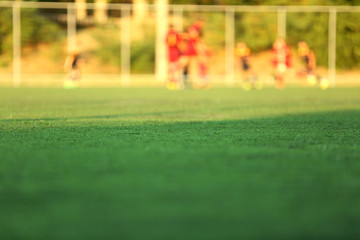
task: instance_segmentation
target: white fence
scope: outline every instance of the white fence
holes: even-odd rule
[[[234,50],[235,42],[235,13],[248,12],[268,13],[270,12],[277,13],[277,35],[282,38],[286,38],[286,16],[288,12],[325,12],[329,14],[328,49],[328,71],[330,83],[334,86],[336,81],[336,17],[338,12],[360,12],[360,6],[250,6],[186,5],[169,5],[167,9],[181,18],[184,12],[213,12],[224,13],[225,17],[225,67],[225,76],[222,76],[228,86],[234,84],[235,68]],[[75,48],[76,44],[76,21],[75,10],[80,6],[75,3],[28,2],[20,2],[0,1],[0,8],[5,7],[12,8],[13,36],[13,69],[12,78],[14,86],[20,86],[22,79],[21,68],[21,31],[20,24],[22,8],[67,9],[67,39],[69,51]],[[127,85],[131,83],[130,64],[130,35],[131,27],[123,21],[121,27],[121,76],[119,76],[120,81],[123,85]],[[121,12],[121,16],[130,16],[132,10],[134,6],[130,4],[107,4],[105,9],[112,10],[117,10]],[[86,9],[96,9],[96,5],[91,3],[84,3]],[[156,11],[156,5],[148,5],[149,8]],[[160,70],[156,69],[156,76],[161,75]],[[182,23],[180,22],[177,28],[182,28]],[[157,41],[163,42],[163,39],[157,39]]]

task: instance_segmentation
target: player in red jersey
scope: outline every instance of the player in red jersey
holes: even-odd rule
[[[200,81],[196,87],[204,88],[209,90],[211,86],[208,77],[208,68],[211,56],[211,52],[209,48],[202,39],[199,39],[197,46],[198,60],[198,64],[199,70],[198,68],[199,73]]]
[[[178,78],[178,70],[179,68],[178,63],[180,56],[179,44],[180,42],[180,36],[174,29],[173,25],[169,25],[169,30],[166,37],[166,43],[168,47],[168,81],[167,85],[169,89],[177,89],[179,84]]]
[[[284,77],[288,68],[291,67],[291,55],[290,50],[286,43],[284,39],[280,38],[278,39],[277,39],[273,45],[273,61],[272,61],[274,69],[274,73],[276,82],[276,86],[281,90],[284,86]]]
[[[187,31],[188,41],[187,51],[188,61],[188,69],[190,73],[191,79],[194,85],[196,83],[196,79],[195,79],[198,75],[199,64],[198,61],[198,52],[197,48],[198,46],[198,42],[200,38],[202,33],[203,21],[199,20],[189,27]]]
[[[202,37],[202,33],[203,21],[199,20],[198,19],[195,23],[188,28],[188,37],[189,43],[188,52],[190,57],[196,57],[197,55],[197,46],[198,40]]]
[[[195,21],[193,25],[191,26],[194,27],[196,29],[200,37],[201,35],[202,37],[202,31],[204,23],[202,19],[201,21],[200,19],[196,21]]]
[[[187,83],[188,82],[189,64],[189,53],[188,46],[189,48],[188,38],[188,34],[186,33],[181,33],[180,36],[179,48],[180,52],[179,65],[180,70],[182,74],[182,76],[180,79],[180,89],[183,89]]]

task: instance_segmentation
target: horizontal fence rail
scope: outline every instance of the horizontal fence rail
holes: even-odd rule
[[[281,9],[285,10],[288,12],[328,12],[332,9],[334,9],[338,12],[360,12],[360,6],[274,6],[268,6],[228,5],[190,5],[174,4],[169,6],[169,10],[175,10],[179,8],[183,9],[185,11],[201,11],[222,12],[226,11],[230,8],[232,11],[249,12],[275,12]],[[19,4],[20,7],[25,8],[40,8],[63,9],[67,8],[70,6],[74,8],[78,5],[85,6],[89,9],[94,9],[98,6],[94,3],[80,3],[58,2],[26,2],[4,1],[0,1],[0,7],[11,7],[15,4]],[[133,4],[126,4],[106,3],[106,8],[110,10],[120,10],[124,7],[129,8],[133,8]],[[150,8],[155,9],[156,5],[154,4],[145,4]]]

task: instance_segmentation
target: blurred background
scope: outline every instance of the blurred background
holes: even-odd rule
[[[173,24],[178,32],[183,32],[199,18],[204,22],[203,38],[212,53],[209,66],[209,75],[213,84],[235,86],[239,72],[234,53],[235,44],[241,40],[248,45],[252,53],[251,60],[253,68],[259,77],[265,81],[271,76],[272,43],[279,37],[285,38],[292,52],[294,69],[288,81],[300,84],[295,72],[301,68],[301,61],[297,54],[297,42],[306,41],[317,56],[318,71],[323,75],[328,76],[333,85],[360,85],[360,9],[358,0],[296,0],[292,1],[278,0],[92,0],[77,0],[41,1],[0,1],[0,86],[61,86],[66,76],[64,69],[64,61],[69,52],[78,50],[84,60],[82,86],[161,86],[166,79],[167,67],[165,38],[169,24]]]

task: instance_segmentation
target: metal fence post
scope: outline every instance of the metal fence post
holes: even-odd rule
[[[131,80],[130,78],[131,60],[131,30],[130,7],[126,6],[122,6],[121,11],[121,81],[122,85],[129,85]]]
[[[337,13],[335,8],[329,8],[329,20],[328,35],[329,33],[328,40],[328,65],[329,71],[328,76],[330,84],[334,87],[336,82],[336,21]]]
[[[13,82],[15,87],[19,86],[21,82],[21,14],[20,3],[15,1],[12,8],[13,12],[13,63]]]
[[[279,38],[286,39],[286,9],[282,7],[283,8],[278,8],[277,15],[277,37]]]
[[[155,56],[155,69],[156,79],[161,82],[165,82],[167,78],[168,69],[167,54],[167,48],[164,43],[168,29],[168,0],[155,0],[156,21],[156,25]]]
[[[76,18],[75,5],[70,3],[67,6],[67,39],[68,53],[70,53],[76,50],[77,46],[76,41]]]
[[[235,43],[235,13],[233,9],[231,8],[226,8],[225,17],[225,28],[226,40],[225,38],[226,46],[226,77],[226,84],[230,86],[234,84],[235,80],[235,55],[234,51]]]

